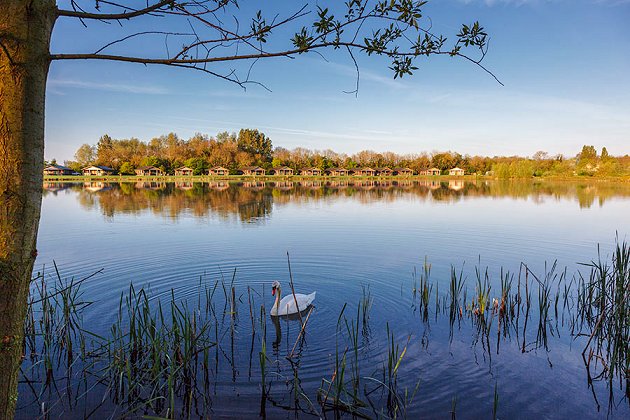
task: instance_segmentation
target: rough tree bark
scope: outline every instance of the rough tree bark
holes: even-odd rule
[[[0,0],[0,87],[0,332],[0,419],[9,419],[13,417],[17,399],[17,378],[23,350],[23,326],[30,280],[36,255],[36,243],[42,195],[42,167],[44,159],[44,117],[46,81],[49,65],[49,50],[50,38],[56,15],[55,0]]]

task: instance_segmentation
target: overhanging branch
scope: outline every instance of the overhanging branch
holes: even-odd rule
[[[306,10],[308,3],[292,14],[283,19],[278,19],[278,14],[268,22],[260,10],[249,18],[251,26],[241,33],[238,14],[232,15],[236,25],[227,25],[215,12],[222,8],[227,13],[227,5],[233,1],[237,9],[239,5],[233,0],[147,0],[145,9],[134,10],[114,0],[102,0],[102,4],[119,9],[120,13],[95,13],[80,9],[72,11],[60,10],[59,15],[84,19],[111,20],[122,20],[144,15],[151,17],[181,17],[187,19],[192,33],[160,31],[146,31],[124,36],[108,43],[93,53],[51,54],[51,60],[105,60],[143,64],[182,67],[199,70],[242,85],[234,69],[219,75],[216,68],[209,69],[209,64],[236,61],[252,61],[245,80],[249,80],[252,65],[259,59],[278,57],[293,58],[300,54],[311,52],[318,54],[325,49],[346,49],[357,71],[357,87],[358,91],[359,67],[354,54],[360,51],[368,56],[379,55],[389,58],[395,78],[411,75],[417,68],[414,62],[424,56],[447,55],[453,57],[460,57],[474,64],[493,77],[499,84],[503,85],[493,73],[481,64],[487,52],[489,38],[477,21],[470,25],[463,25],[450,48],[446,44],[447,38],[431,33],[431,26],[426,30],[418,23],[422,17],[421,8],[427,2],[418,0],[394,0],[388,1],[354,0],[345,4],[343,18],[335,17],[328,8],[319,5],[314,12],[317,16],[295,31],[290,45],[267,43],[269,39],[277,40],[282,38],[270,36],[275,30],[311,13]],[[157,34],[164,35],[165,54],[156,54],[152,57],[139,57],[136,53],[120,54],[102,54],[104,49],[139,36]],[[169,35],[191,36],[173,52],[168,39]],[[474,59],[465,48],[478,48],[481,56]],[[198,31],[205,28],[205,33]]]
[[[157,11],[165,6],[175,5],[175,0],[163,0],[155,4],[142,9],[132,11],[128,12],[105,14],[59,9],[57,12],[58,16],[72,17],[77,18],[84,19],[107,20],[119,20],[128,19],[148,14],[152,12]]]

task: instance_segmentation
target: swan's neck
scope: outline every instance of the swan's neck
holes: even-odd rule
[[[278,288],[276,290],[276,295],[275,302],[272,308],[271,313],[273,314],[277,314],[279,309],[279,304],[281,296],[281,290],[282,289]]]

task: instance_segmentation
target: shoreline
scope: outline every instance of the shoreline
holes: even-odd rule
[[[499,178],[491,176],[477,175],[452,176],[448,175],[428,176],[424,175],[404,176],[303,176],[299,175],[287,176],[281,175],[247,176],[239,175],[217,176],[200,175],[196,176],[177,176],[173,175],[153,176],[123,175],[95,176],[72,175],[68,176],[43,176],[43,182],[83,182],[96,181],[119,182],[154,181],[173,182],[183,181],[190,182],[225,181],[233,182],[246,181],[261,181],[265,182],[276,181],[319,181],[342,180],[348,181],[353,180],[396,181],[400,180],[409,181],[420,180],[443,181],[457,180],[468,181],[548,181],[571,182],[579,181],[594,182],[618,182],[623,183],[630,182],[630,176],[609,177],[567,176],[556,176],[521,178]]]

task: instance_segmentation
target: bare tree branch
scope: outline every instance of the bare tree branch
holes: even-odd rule
[[[394,71],[394,78],[410,75],[415,71],[414,61],[424,56],[443,55],[462,58],[474,64],[493,77],[499,84],[503,85],[493,73],[481,64],[487,53],[489,39],[480,24],[463,25],[451,48],[446,47],[446,38],[431,32],[434,23],[429,19],[428,29],[422,28],[418,21],[423,17],[420,9],[427,2],[414,0],[397,0],[385,1],[355,0],[342,4],[343,18],[337,19],[328,8],[317,6],[314,19],[296,31],[291,41],[293,47],[279,46],[276,42],[288,40],[271,36],[276,29],[289,27],[290,23],[309,15],[312,11],[307,10],[308,3],[283,19],[279,19],[277,13],[269,23],[260,11],[249,18],[251,24],[241,31],[240,17],[244,13],[232,14],[234,21],[232,25],[225,25],[216,13],[221,9],[228,15],[227,6],[232,3],[238,9],[237,0],[192,0],[184,1],[166,0],[135,10],[110,0],[101,0],[104,5],[125,10],[120,13],[92,13],[82,9],[71,11],[59,10],[59,15],[83,19],[120,20],[145,15],[187,19],[192,33],[161,31],[138,32],[107,43],[93,53],[51,54],[51,60],[108,60],[143,64],[163,65],[196,69],[242,86],[246,83],[253,83],[250,78],[255,63],[260,59],[278,57],[292,58],[303,53],[312,52],[324,58],[320,50],[345,48],[356,70],[357,78],[355,90],[347,93],[358,93],[360,71],[355,52],[385,56],[393,61],[390,69]],[[152,34],[164,34],[165,56],[142,57],[133,55],[101,54],[104,49],[139,36]],[[252,60],[243,80],[238,77],[235,70],[222,74],[208,68],[211,63]],[[169,35],[190,37],[171,54]],[[468,55],[462,49],[479,48],[480,53],[478,59]],[[276,41],[266,49],[268,38]],[[341,5],[333,3],[336,9]],[[73,8],[78,7],[72,0]],[[206,28],[205,33],[198,30]]]
[[[142,9],[136,10],[129,12],[106,14],[85,12],[85,11],[68,10],[58,9],[57,13],[58,16],[73,17],[83,19],[108,20],[115,20],[128,19],[148,14],[152,12],[157,11],[167,5],[174,5],[176,4],[175,0],[163,0],[155,4]]]
[[[138,32],[108,43],[103,46],[94,52],[94,54],[98,54],[107,48],[118,43],[120,43],[132,38],[145,35],[164,35],[169,36],[167,35],[182,36],[191,36],[194,34],[188,33],[165,32],[159,31],[145,31],[143,32]]]

